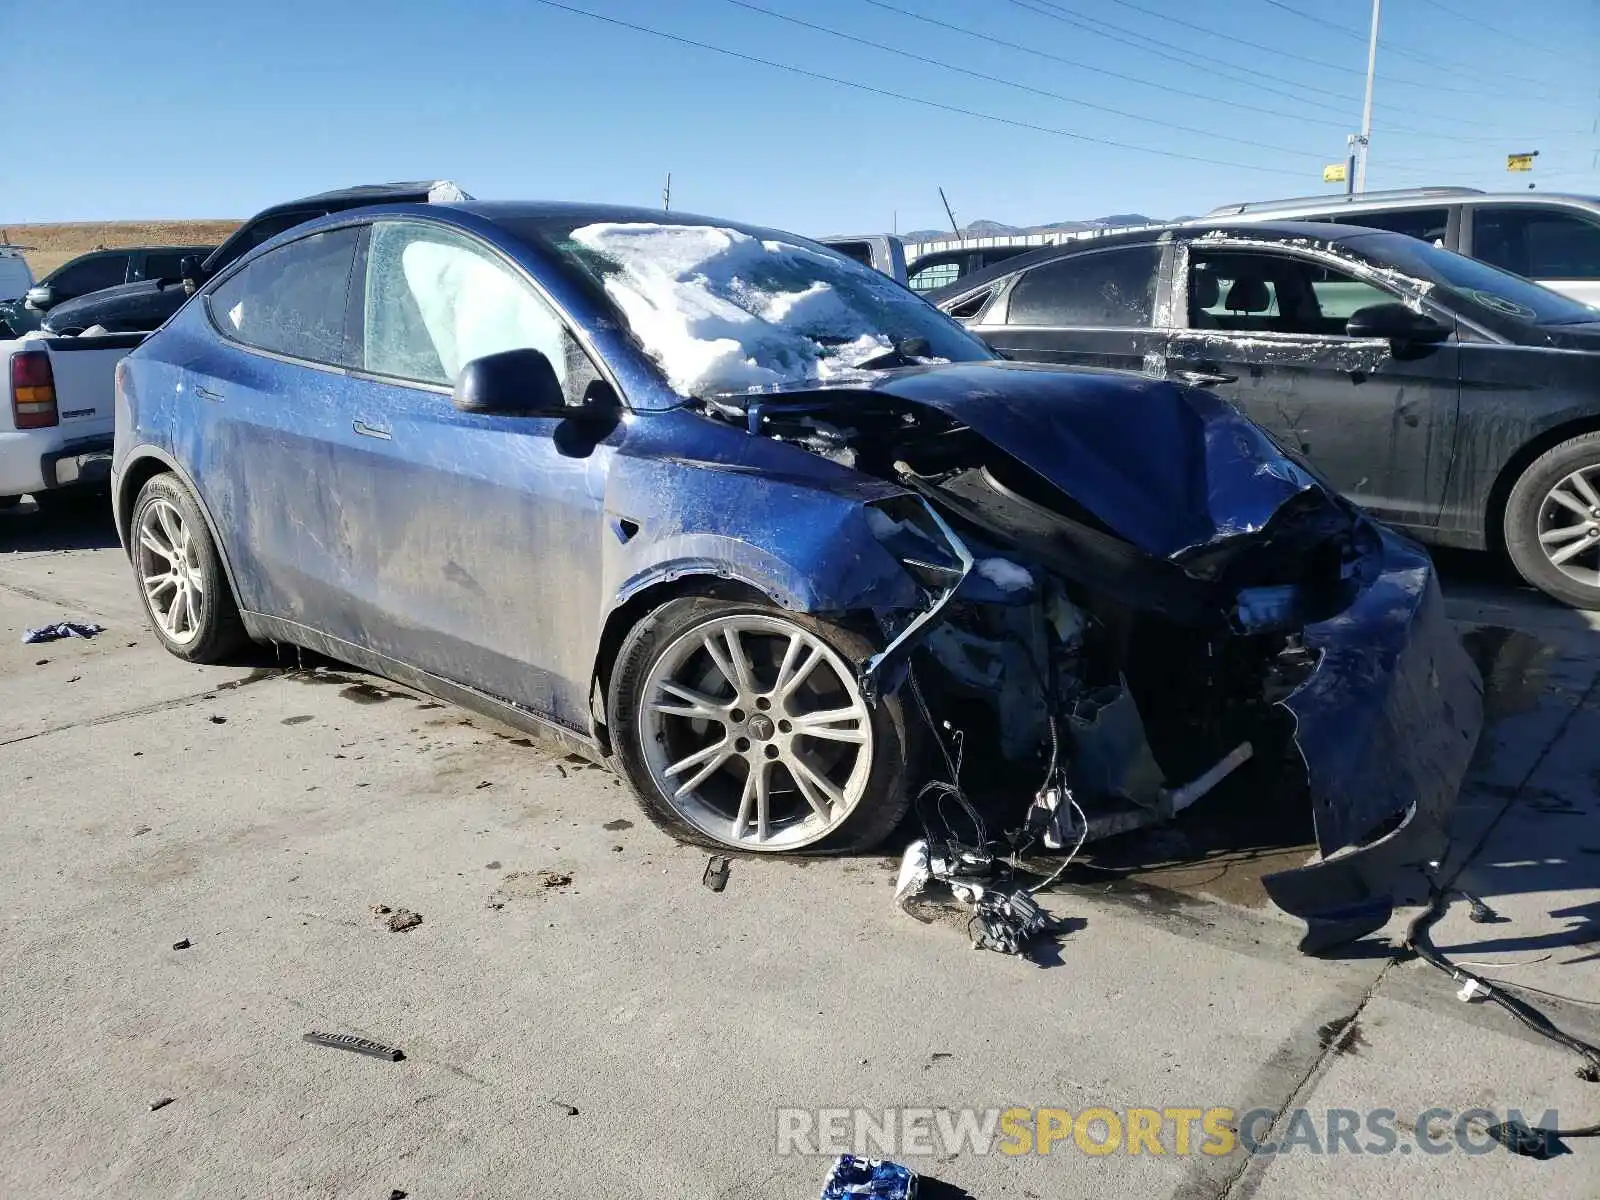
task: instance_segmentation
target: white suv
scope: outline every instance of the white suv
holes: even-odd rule
[[[1335,221],[1344,224],[1379,228],[1421,238],[1522,276],[1600,309],[1600,197],[1536,192],[1488,193],[1472,188],[1438,187],[1226,205],[1212,210],[1205,219]]]

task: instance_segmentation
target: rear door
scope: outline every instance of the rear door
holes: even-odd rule
[[[179,460],[192,464],[195,481],[223,534],[243,607],[349,640],[359,631],[360,615],[348,602],[360,585],[352,572],[351,543],[364,535],[350,520],[348,485],[338,472],[337,446],[348,437],[351,382],[346,332],[348,300],[362,228],[351,226],[305,236],[276,248],[222,279],[201,301],[218,338],[197,339],[177,385],[191,418],[177,423]]]
[[[1055,365],[1145,371],[1147,355],[1159,354],[1165,335],[1154,327],[1165,245],[1153,243],[1074,253],[1024,270],[970,328],[1009,359]]]
[[[1270,251],[1209,241],[1187,246],[1183,298],[1173,311],[1185,314],[1185,327],[1172,340],[1167,367],[1174,379],[1211,386],[1269,432],[1291,453],[1304,458],[1335,486],[1383,520],[1423,530],[1437,524],[1455,443],[1460,389],[1460,351],[1455,336],[1442,345],[1396,350],[1385,340],[1351,338],[1343,331],[1346,320],[1360,307],[1404,299],[1379,279],[1350,272],[1345,261],[1307,251]]]

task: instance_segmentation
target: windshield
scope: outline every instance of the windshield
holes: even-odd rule
[[[1379,265],[1388,266],[1438,285],[1455,302],[1501,319],[1532,325],[1553,325],[1591,322],[1596,319],[1596,310],[1552,290],[1488,264],[1401,234],[1375,233],[1341,240],[1358,253],[1367,254]]]
[[[927,362],[987,360],[997,356],[984,343],[885,275],[834,253],[766,232],[759,235],[724,226],[631,222],[570,223],[539,220],[526,229],[600,286],[677,394],[691,397],[766,389],[799,383],[837,379],[863,369]]]

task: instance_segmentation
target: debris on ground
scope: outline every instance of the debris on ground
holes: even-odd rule
[[[26,630],[21,640],[25,644],[38,644],[71,637],[88,639],[104,631],[105,627],[97,624],[67,621]]]
[[[557,1100],[551,1100],[550,1103],[559,1109],[563,1110],[567,1116],[576,1116],[580,1115],[580,1111],[576,1106]]]
[[[541,891],[564,889],[572,885],[574,878],[571,873],[546,869],[541,869],[535,872],[523,871],[512,871],[502,875],[500,883],[488,899],[487,906],[494,910],[502,910],[513,896],[536,894]],[[500,867],[497,861],[494,868]]]
[[[488,788],[492,786],[492,781],[485,780],[480,782],[476,785],[475,790],[480,790]]]
[[[873,1200],[916,1200],[918,1176],[903,1165],[885,1160],[861,1158],[846,1153],[840,1156],[830,1169],[820,1193],[820,1200],[846,1200],[850,1197],[867,1197]]]
[[[423,920],[420,914],[404,908],[394,909],[386,905],[373,905],[371,911],[375,917],[384,918],[390,932],[402,932],[420,925]]]
[[[722,892],[727,884],[730,870],[731,860],[721,855],[712,855],[708,861],[702,879],[703,885],[714,892]]]
[[[175,1098],[171,1097],[161,1097],[149,1102],[149,1111],[155,1111],[165,1107],[173,1103]]]
[[[303,1034],[303,1041],[324,1047],[341,1049],[394,1062],[403,1060],[405,1056],[401,1050],[367,1039],[351,1035],[322,1033],[313,1031]]]
[[[221,725],[227,723],[227,718],[224,716],[213,714],[208,717],[210,723]]]
[[[172,949],[176,951],[186,950],[192,946],[190,939],[184,938],[172,944]]]
[[[147,825],[138,825],[131,832],[131,836],[137,837],[151,832],[151,827]]]

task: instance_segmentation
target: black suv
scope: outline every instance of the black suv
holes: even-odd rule
[[[39,327],[42,314],[59,304],[96,291],[139,280],[178,279],[182,258],[193,255],[205,256],[215,248],[210,246],[182,247],[133,247],[91,252],[70,260],[38,281],[22,299],[0,302],[0,320],[16,335]]]
[[[374,204],[419,203],[435,200],[451,201],[470,198],[449,182],[410,182],[349,187],[274,206],[255,215],[201,261],[199,256],[188,257],[172,275],[108,288],[53,307],[42,323],[45,331],[66,336],[97,326],[114,333],[154,331],[182,306],[197,286],[252,249],[290,228],[323,215]]]
[[[1525,580],[1571,605],[1600,609],[1600,312],[1515,275],[1401,234],[1326,223],[1256,222],[1147,229],[1038,251],[981,272],[928,296],[1011,359],[1128,370],[1216,389],[1321,475],[1379,518],[1433,544],[1506,550]]]

